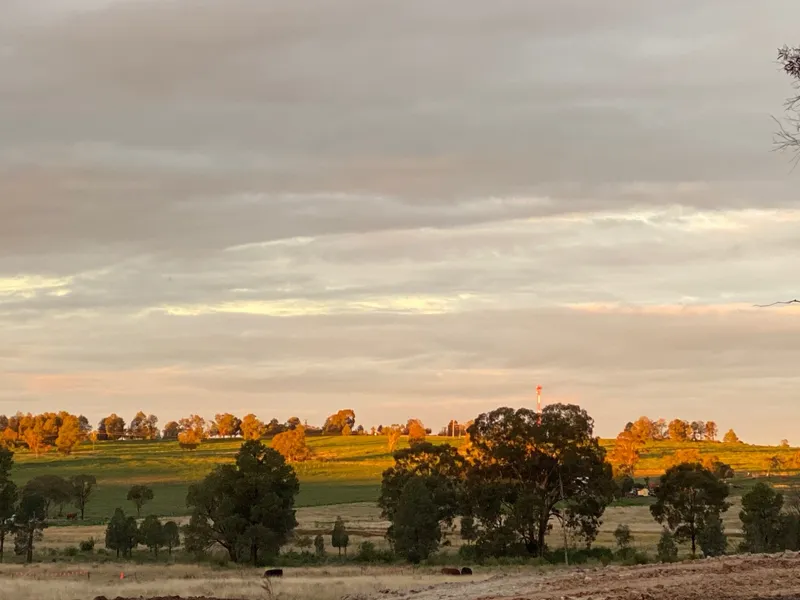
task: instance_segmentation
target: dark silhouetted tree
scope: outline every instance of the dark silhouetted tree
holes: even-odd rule
[[[331,536],[332,546],[338,549],[340,556],[342,553],[343,548],[345,556],[346,556],[349,543],[349,536],[343,519],[339,516],[335,521]]]
[[[690,540],[692,555],[696,556],[696,545],[698,532],[709,518],[727,510],[730,506],[726,500],[729,493],[729,487],[711,472],[698,463],[687,463],[671,467],[660,479],[660,484],[656,492],[656,503],[649,508],[653,516],[659,523],[667,525],[674,533],[676,540],[681,541]]]
[[[141,508],[147,503],[153,500],[154,496],[153,490],[148,486],[136,484],[130,488],[127,494],[127,500],[134,503],[137,511],[137,517],[141,517]]]
[[[224,548],[233,562],[249,561],[254,565],[259,565],[262,559],[274,557],[282,545],[288,542],[296,525],[294,502],[299,489],[299,484],[295,471],[278,452],[258,441],[252,440],[244,443],[235,458],[234,464],[220,465],[200,482],[190,486],[186,503],[193,512],[185,532],[184,545],[189,552],[203,552],[217,544]]]

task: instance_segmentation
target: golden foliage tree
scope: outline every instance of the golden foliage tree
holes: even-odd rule
[[[388,451],[392,454],[396,449],[398,444],[401,436],[401,432],[399,428],[395,427],[389,427],[383,429],[387,437],[387,441]]]
[[[57,437],[55,443],[58,452],[64,455],[70,455],[75,447],[81,442],[83,436],[78,419],[78,418],[72,415],[67,415],[63,420]]]
[[[655,438],[655,425],[652,420],[645,416],[642,416],[633,423],[630,432],[638,442],[643,443],[650,441]]]
[[[245,440],[256,440],[261,438],[265,432],[265,424],[252,413],[245,416],[242,420],[240,428],[243,436]]]
[[[410,419],[407,424],[409,440],[409,444],[413,445],[424,442],[426,438],[426,431],[422,422],[418,419]]]
[[[617,437],[613,449],[608,457],[610,463],[612,464],[619,474],[633,477],[636,465],[640,458],[640,451],[643,445],[638,436],[632,431],[622,431]]]
[[[289,430],[276,435],[272,440],[271,447],[277,451],[285,458],[287,462],[301,462],[311,458],[311,450],[307,447],[305,429],[302,425],[297,427],[293,430]]]
[[[700,452],[696,449],[682,449],[675,452],[667,458],[667,469],[682,464],[693,464],[697,463],[702,464],[703,462]]]
[[[679,419],[674,419],[669,423],[668,428],[669,438],[674,441],[687,441],[691,433],[691,426],[687,421]]]
[[[707,421],[705,424],[705,439],[709,441],[717,441],[718,431],[717,424],[713,421]]]
[[[723,443],[730,444],[737,443],[741,442],[737,435],[733,429],[729,429],[726,433],[723,438]]]

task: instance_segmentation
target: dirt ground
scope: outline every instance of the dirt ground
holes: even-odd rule
[[[613,566],[584,569],[563,569],[519,575],[499,575],[477,583],[461,582],[444,585],[416,594],[399,594],[394,600],[753,600],[800,600],[800,553],[785,553],[781,555],[763,555],[739,556],[700,560],[669,565],[647,565],[632,567]]]
[[[251,600],[304,600],[311,598],[318,600],[765,600],[800,600],[800,553],[786,553],[779,555],[735,556],[686,562],[670,565],[647,565],[634,567],[550,568],[531,567],[505,571],[475,569],[475,577],[442,577],[435,568],[286,569],[284,580],[276,580],[271,595],[262,590],[259,570],[246,570],[213,576],[198,567],[176,567],[168,570],[141,567],[127,574],[124,580],[117,580],[112,567],[86,566],[93,574],[90,581],[79,573],[59,580],[55,566],[0,568],[0,597],[12,597],[21,600],[92,600],[98,596],[144,599],[197,597]]]

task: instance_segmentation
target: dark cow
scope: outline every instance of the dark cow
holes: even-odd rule
[[[441,574],[446,575],[461,575],[461,570],[457,568],[447,567],[441,569]]]
[[[76,514],[78,513],[67,513],[66,515],[66,519],[69,520],[76,520],[78,515]]]
[[[266,570],[263,576],[265,578],[283,577],[283,569],[270,569]]]
[[[473,575],[473,572],[471,568],[467,567],[463,567],[460,572],[461,575],[469,575],[469,576]]]

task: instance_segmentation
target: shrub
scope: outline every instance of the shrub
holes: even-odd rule
[[[657,557],[659,561],[667,563],[677,560],[678,550],[673,534],[668,529],[664,529],[659,540],[657,548]]]
[[[76,557],[79,553],[79,549],[76,547],[72,546],[64,549],[64,555],[68,557]]]
[[[614,535],[618,549],[623,550],[629,548],[634,539],[631,533],[629,526],[624,524],[620,524],[615,530],[613,535]]]
[[[81,552],[93,552],[95,545],[95,540],[92,536],[88,539],[80,542],[79,546]]]
[[[367,541],[363,541],[358,547],[357,555],[356,556],[356,560],[363,562],[374,562],[377,556],[376,548],[374,543]]]
[[[727,538],[724,532],[724,527],[722,522],[718,515],[712,513],[705,521],[698,535],[698,543],[705,557],[711,557],[724,555],[727,549]]]

